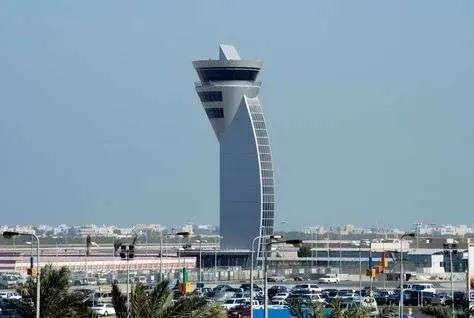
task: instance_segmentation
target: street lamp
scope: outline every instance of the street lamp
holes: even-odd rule
[[[250,318],[253,318],[253,307],[252,309],[253,303],[253,286],[254,282],[253,275],[254,255],[255,249],[254,251],[254,246],[256,241],[259,240],[266,238],[278,239],[282,239],[282,235],[260,235],[252,239],[251,246],[251,258],[250,279]]]
[[[291,240],[274,241],[266,242],[264,245],[264,267],[263,265],[264,273],[264,318],[268,318],[268,299],[267,278],[267,267],[268,249],[272,244],[276,243],[280,243],[292,245],[296,247],[296,246],[300,246],[302,244],[302,240],[297,239],[293,239]]]
[[[208,241],[204,240],[196,240],[196,243],[199,243],[199,282],[202,283],[202,243],[206,243]]]
[[[30,246],[30,267],[32,270],[33,266],[33,262],[34,264],[33,257],[33,243],[32,241],[29,241],[25,242],[25,244]]]
[[[451,299],[451,305],[452,317],[455,317],[454,295],[453,280],[453,262],[452,258],[453,250],[457,248],[457,243],[454,239],[450,238],[451,239],[446,239],[446,243],[443,244],[444,250],[445,248],[445,252],[449,253],[450,269],[450,279]]]
[[[120,251],[119,256],[120,254],[121,259],[126,260],[127,266],[126,297],[127,317],[129,317],[130,307],[129,283],[130,278],[129,273],[129,260],[134,258],[135,254],[135,248],[133,244],[129,245],[122,244],[120,247]]]
[[[358,247],[359,266],[359,295],[361,298],[362,286],[362,260],[361,253],[362,241],[357,241],[359,242],[353,242],[353,245]]]
[[[160,232],[160,282],[163,278],[163,234],[162,229]],[[164,236],[176,236],[189,237],[191,233],[186,231],[181,231],[183,232],[178,232],[174,233],[166,234]],[[178,257],[179,255],[179,248],[178,250]]]
[[[216,244],[214,252],[214,279],[216,284],[217,282],[217,253],[219,247],[220,249],[220,239],[223,237],[219,235],[217,235],[216,238]]]
[[[11,239],[16,237],[17,236],[30,236],[36,240],[37,246],[36,244],[37,250],[37,260],[36,287],[36,318],[40,318],[40,264],[40,257],[39,250],[40,242],[38,237],[33,233],[27,233],[11,231],[4,231],[2,236],[6,239]]]
[[[160,229],[160,262],[159,266],[160,276],[160,283],[163,279],[163,268],[162,270],[163,262],[163,231],[164,230]]]
[[[416,234],[413,232],[407,232],[400,237],[400,293],[399,308],[399,312],[400,318],[403,318],[404,306],[404,292],[403,283],[404,279],[403,266],[403,238],[408,237],[416,237]]]

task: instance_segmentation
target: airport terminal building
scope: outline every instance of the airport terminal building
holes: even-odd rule
[[[274,170],[270,145],[264,117],[258,95],[261,83],[255,80],[263,65],[262,61],[241,59],[235,47],[227,45],[219,45],[219,60],[202,60],[194,61],[193,65],[198,75],[199,79],[195,86],[198,95],[220,145],[220,221],[221,249],[249,249],[251,239],[257,236],[273,234],[275,213],[275,193]]]

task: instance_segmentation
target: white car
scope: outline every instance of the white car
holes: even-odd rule
[[[315,284],[297,284],[290,290],[292,291],[303,290],[307,290],[311,292],[312,293],[318,293],[322,292],[322,288]]]
[[[324,303],[326,302],[324,298],[319,294],[311,294],[310,296],[311,302],[316,303]]]
[[[318,279],[318,283],[323,284],[338,284],[340,282],[338,277],[336,276],[330,275],[326,275]]]
[[[22,296],[17,293],[18,292],[10,291],[4,291],[0,292],[0,298],[5,299],[17,300],[22,299]]]
[[[225,300],[223,304],[222,303],[223,307],[227,310],[230,310],[240,305],[243,305],[250,301],[249,299],[245,298],[232,298]]]
[[[432,284],[426,283],[419,283],[415,284],[412,284],[410,289],[422,292],[427,292],[435,294],[436,293],[436,289],[434,288]]]
[[[259,302],[260,301],[254,299],[252,304],[252,308],[255,309],[263,309],[264,307],[264,305]],[[249,300],[247,301],[246,301],[245,305],[250,305],[250,300]]]
[[[286,300],[286,299],[289,295],[289,293],[285,292],[281,293],[278,293],[270,299],[272,303]]]
[[[97,306],[95,306],[91,307],[92,310],[100,316],[105,316],[114,315],[116,314],[115,311],[114,307],[109,304],[97,304]]]

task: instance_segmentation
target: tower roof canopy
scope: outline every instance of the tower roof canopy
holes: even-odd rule
[[[222,60],[240,60],[241,58],[235,47],[232,45],[219,44],[219,59]]]

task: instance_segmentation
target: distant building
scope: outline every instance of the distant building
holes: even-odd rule
[[[262,61],[241,59],[235,47],[227,45],[220,45],[218,60],[204,60],[194,61],[193,65],[197,72],[200,81],[196,83],[196,90],[215,133],[220,145],[220,219],[219,226],[222,239],[222,247],[226,249],[249,249],[251,239],[259,235],[268,235],[273,234],[275,213],[275,193],[274,170],[269,140],[263,113],[259,98],[260,83],[255,80],[263,65]]]

